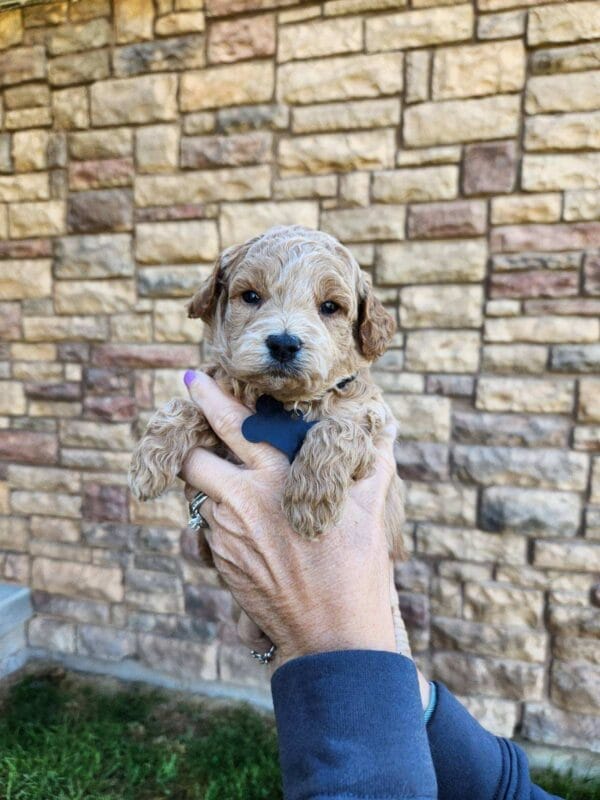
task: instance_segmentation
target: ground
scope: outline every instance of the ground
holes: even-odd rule
[[[27,674],[5,687],[0,699],[0,800],[164,800],[282,800],[276,738],[272,718],[248,707],[216,700],[122,684],[112,680],[79,676],[56,668]],[[569,800],[600,800],[600,782],[576,781],[547,773],[538,779],[545,788]]]

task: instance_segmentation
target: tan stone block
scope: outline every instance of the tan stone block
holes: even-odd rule
[[[131,156],[133,152],[133,131],[129,128],[116,128],[104,130],[77,132],[68,134],[68,147],[71,158],[82,160],[107,159]],[[136,132],[142,133],[147,128],[139,128]]]
[[[221,245],[225,247],[240,243],[274,225],[299,224],[309,228],[318,228],[318,204],[314,202],[299,202],[270,202],[247,204],[239,204],[233,203],[222,206],[220,221]]]
[[[150,314],[145,314],[133,313],[131,314],[113,314],[110,320],[111,340],[125,342],[137,342],[144,343],[152,340],[152,322]]]
[[[176,300],[159,300],[155,302],[153,315],[155,340],[161,342],[197,342],[202,340],[204,334],[202,322],[196,319],[192,320],[188,319],[183,302]]]
[[[453,528],[431,524],[419,524],[417,528],[417,552],[432,556],[478,562],[498,562],[503,564],[526,565],[526,537],[513,534],[493,534],[466,528]]]
[[[442,164],[453,163],[460,163],[462,155],[462,148],[459,146],[444,146],[428,148],[400,150],[397,155],[396,162],[398,167]]]
[[[278,68],[277,95],[279,100],[289,103],[307,104],[324,101],[339,100],[347,101],[356,98],[376,98],[382,95],[396,94],[402,90],[402,53],[397,53],[374,55],[361,55],[314,60],[308,63],[297,63],[285,64]]]
[[[78,87],[52,91],[52,106],[54,122],[59,129],[67,130],[89,127],[88,95],[86,88]]]
[[[450,441],[450,420],[451,406],[449,398],[415,395],[401,395],[389,394],[386,398],[391,410],[399,424],[399,440],[422,440],[442,442]]]
[[[483,350],[482,367],[484,371],[496,373],[531,373],[536,374],[545,372],[548,359],[548,348],[535,345],[486,345]],[[516,314],[520,314],[520,304],[516,301],[508,301],[517,303]],[[505,301],[494,301],[498,302],[507,302]]]
[[[228,66],[211,67],[200,71],[187,72],[182,75],[180,90],[180,106],[182,111],[192,111],[251,103],[269,102],[272,98],[274,87],[274,70],[271,62],[253,62]]]
[[[30,514],[34,513],[45,514],[52,514],[59,517],[64,517],[78,519],[81,515],[81,497],[62,493],[50,492],[14,490],[11,494],[11,505],[14,512],[18,514]]]
[[[52,115],[50,109],[42,106],[37,108],[12,110],[6,112],[4,122],[5,129],[13,130],[34,127],[48,126],[52,124]]]
[[[137,167],[140,172],[147,173],[172,172],[177,169],[179,153],[179,127],[174,125],[156,125],[143,127],[136,129],[136,155]]]
[[[77,0],[79,1],[68,10],[71,20],[76,21],[82,21],[100,16],[104,16],[109,17],[111,13],[111,9],[109,0]],[[67,8],[65,8],[65,15],[66,17]],[[67,2],[63,4],[67,7]]]
[[[281,11],[277,16],[279,24],[282,25],[289,23],[296,22],[317,17],[321,15],[321,8],[317,6],[303,8],[292,9],[285,11]]]
[[[600,70],[587,72],[551,75],[547,76],[534,76],[528,79],[527,86],[525,108],[528,114],[561,111],[589,111],[597,110],[600,93]]]
[[[26,173],[18,175],[0,175],[0,202],[17,202],[31,200],[44,200],[49,198],[49,188],[48,175],[41,173]]]
[[[587,2],[575,2],[561,3],[556,6],[545,5],[538,8],[532,8],[529,14],[528,35],[528,44],[533,45],[552,42],[571,42],[581,40],[600,38],[600,9],[596,1],[592,0]]]
[[[56,57],[49,62],[48,71],[48,78],[51,85],[65,85],[81,83],[105,79],[110,75],[109,55],[108,50],[97,50],[91,52],[71,54]]]
[[[590,191],[566,191],[564,194],[564,208],[563,215],[564,219],[570,221],[591,220],[600,219],[600,190]]]
[[[590,496],[590,503],[600,504],[600,457],[595,457],[592,462],[592,476]]]
[[[69,11],[68,2],[60,0],[57,1],[30,5],[23,8],[23,20],[26,28],[44,27],[48,25],[55,25],[67,20]]]
[[[333,175],[325,176],[305,176],[274,180],[273,197],[276,199],[294,199],[334,197],[337,193],[337,176]]]
[[[44,47],[36,45],[31,47],[23,47],[13,48],[0,53],[0,86],[21,83],[45,78],[46,70],[46,56]]]
[[[54,288],[54,301],[55,309],[58,314],[91,314],[114,313],[128,310],[134,307],[136,300],[135,283],[130,280],[113,280],[107,281],[101,280],[85,281],[73,280],[71,281],[57,281]]]
[[[340,181],[339,196],[341,201],[349,206],[368,207],[370,199],[369,193],[370,191],[370,173],[364,172],[355,172],[340,176]]]
[[[42,202],[22,203],[9,206],[9,229],[11,238],[25,238],[33,236],[54,236],[65,232],[65,202],[60,200]]]
[[[520,10],[501,13],[484,15],[478,17],[477,24],[477,33],[478,39],[484,40],[495,39],[501,39],[515,37],[523,37],[525,32],[526,18],[525,12]]]
[[[0,261],[0,300],[16,300],[42,298],[50,295],[52,290],[51,261],[44,259],[25,259],[21,260],[8,260]]]
[[[525,317],[489,319],[485,321],[485,341],[507,342],[558,343],[596,342],[600,337],[600,321],[596,319],[589,319],[572,316],[539,316],[535,317]]]
[[[50,105],[50,90],[47,85],[39,83],[31,83],[5,89],[4,97],[5,109],[29,108]]]
[[[31,417],[47,417],[68,418],[81,416],[82,410],[82,404],[79,402],[48,401],[32,400],[29,404],[29,413]]]
[[[0,15],[0,51],[18,44],[22,41],[23,35],[23,27],[20,9],[8,10],[4,9]]]
[[[406,210],[404,206],[380,205],[375,204],[363,209],[345,209],[326,211],[322,211],[320,228],[344,241],[369,241],[381,239],[400,239],[404,238]]]
[[[16,342],[11,345],[11,359],[15,360],[30,361],[53,361],[56,357],[56,346],[51,344],[29,344]]]
[[[479,361],[480,333],[473,331],[414,331],[407,335],[405,369],[421,372],[447,372],[451,373],[460,372],[477,372]]]
[[[17,415],[26,413],[26,403],[23,385],[17,381],[0,381],[0,414],[11,415]]]
[[[405,203],[449,199],[456,197],[458,192],[458,167],[451,165],[446,166],[431,166],[382,172],[374,172],[372,189],[373,197],[376,201],[384,202]]]
[[[356,16],[341,20],[320,20],[282,27],[279,32],[277,58],[279,62],[350,52],[360,51],[363,45],[362,20]]]
[[[255,167],[214,169],[203,171],[187,172],[181,175],[167,176],[138,176],[135,182],[135,201],[138,206],[152,206],[156,204],[156,199],[161,197],[161,203],[165,205],[247,199],[265,199],[270,196],[271,170],[269,165]]]
[[[83,420],[61,420],[60,425],[60,441],[63,446],[82,448],[96,448],[109,451],[122,450],[130,451],[135,443],[129,423],[121,423],[99,422]]]
[[[7,206],[0,206],[0,240],[8,238],[8,213]]]
[[[0,484],[0,514],[7,515],[10,513],[10,496],[8,483],[2,481]]]
[[[219,243],[216,225],[213,221],[196,220],[155,223],[141,223],[136,226],[136,259],[143,263],[161,263],[211,261],[218,255]]]
[[[401,290],[400,318],[402,326],[408,328],[441,327],[455,328],[478,327],[482,324],[483,291],[480,286],[431,285],[425,286],[406,287]]]
[[[406,514],[410,520],[436,521],[448,524],[475,525],[477,494],[473,489],[465,486],[440,483],[422,483],[411,481],[406,483],[407,496],[406,501]]]
[[[78,493],[81,488],[81,477],[79,473],[67,469],[20,465],[9,465],[7,478],[9,485],[13,488],[31,490],[38,490],[44,492],[55,492]]]
[[[327,0],[324,4],[324,10],[325,16],[335,16],[365,11],[369,11],[391,9],[406,7],[408,4],[408,0]]]
[[[515,224],[531,222],[554,222],[560,220],[561,210],[561,194],[536,194],[532,195],[516,195],[492,198],[491,215],[492,224]]]
[[[186,522],[188,515],[188,508],[181,493],[169,493],[158,498],[149,503],[142,503],[131,499],[130,511],[132,523],[137,524],[164,525],[170,527],[179,527]]]
[[[500,42],[438,49],[435,53],[432,86],[433,98],[438,99],[477,96],[517,91],[523,88],[525,81],[525,50],[522,41]]]
[[[155,25],[156,34],[160,36],[175,36],[184,34],[202,32],[205,27],[205,17],[203,11],[189,11],[180,13],[174,12],[158,18]]]
[[[177,113],[176,93],[177,89],[177,76],[173,74],[158,74],[104,81],[93,84],[91,88],[91,98],[92,120],[94,125],[116,125],[132,123],[142,123],[176,119]]]
[[[533,563],[538,568],[551,568],[563,570],[573,570],[587,572],[596,572],[600,557],[600,543],[588,543],[571,540],[563,541],[536,540]]]
[[[523,188],[529,191],[541,191],[571,189],[600,188],[600,154],[593,153],[583,154],[535,155],[525,155],[523,159],[522,174],[522,182]]]
[[[407,103],[412,103],[426,101],[429,97],[429,90],[431,67],[431,59],[429,51],[416,50],[406,54],[406,79],[405,98]]]
[[[519,97],[515,95],[499,95],[489,98],[462,100],[449,100],[412,106],[404,112],[404,135],[405,143],[410,146],[425,146],[477,141],[484,139],[494,139],[517,136],[520,114]]]
[[[57,594],[69,596],[80,596],[120,603],[124,595],[122,570],[118,567],[100,567],[95,565],[67,562],[44,558],[35,558],[33,562],[32,577],[32,588]]]
[[[559,72],[576,72],[588,69],[594,69],[598,67],[600,52],[600,45],[597,41],[589,43],[570,46],[536,50],[532,55],[531,64],[531,74],[551,74]]]
[[[574,401],[574,381],[507,378],[484,377],[479,377],[476,399],[476,408],[488,411],[502,411],[536,413],[571,413]]]
[[[395,133],[391,130],[315,135],[281,139],[279,143],[278,160],[281,176],[328,173],[332,172],[390,167],[394,164],[395,142]]]
[[[441,281],[479,281],[484,277],[487,258],[487,245],[484,239],[475,239],[462,241],[408,242],[380,245],[376,252],[376,272],[378,284],[396,284],[433,283]]]
[[[346,130],[393,126],[398,126],[400,118],[400,100],[394,99],[371,100],[323,104],[294,108],[292,119],[292,129],[294,133],[302,133],[324,131]]]
[[[579,382],[579,396],[578,419],[584,422],[600,422],[600,378],[582,378]]]
[[[421,47],[441,43],[470,39],[473,33],[474,21],[473,7],[469,4],[462,4],[454,7],[407,11],[396,15],[377,16],[366,20],[366,43],[367,51],[397,50],[405,48]]]
[[[464,586],[464,602],[463,611],[465,619],[495,625],[522,625],[534,628],[539,626],[542,620],[544,605],[544,599],[543,592],[536,590],[528,590],[489,581],[484,583],[467,582]],[[540,661],[545,657],[542,653]]]
[[[62,365],[58,363],[30,362],[13,362],[12,367],[12,375],[15,379],[23,381],[40,381],[57,382],[61,380],[63,372]]]
[[[252,17],[220,20],[212,23],[209,30],[208,55],[209,61],[215,63],[233,62],[248,58],[271,55],[275,52],[275,20],[273,15],[265,14]]]
[[[15,171],[20,172],[25,172],[45,169],[47,165],[47,151],[50,133],[48,131],[40,130],[33,130],[29,131],[18,131],[13,134],[12,141],[12,154]]]
[[[122,43],[136,41],[149,40],[153,38],[154,7],[152,0],[114,0],[114,18],[117,43]]]
[[[26,520],[18,517],[0,517],[0,547],[4,550],[26,551],[28,548],[29,537]]]
[[[86,51],[103,47],[110,43],[111,27],[109,20],[101,18],[77,24],[68,24],[59,26],[51,30],[46,40],[48,51],[51,55],[56,55]]]

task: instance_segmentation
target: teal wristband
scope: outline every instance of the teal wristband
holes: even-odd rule
[[[430,698],[427,707],[424,711],[424,721],[426,725],[429,721],[435,709],[437,700],[437,691],[436,684],[432,681],[429,682],[430,690]]]

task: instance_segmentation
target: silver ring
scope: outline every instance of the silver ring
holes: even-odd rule
[[[200,511],[202,504],[208,499],[208,495],[201,491],[199,491],[189,504],[189,515],[188,526],[195,530],[199,530],[203,528],[209,528],[209,524],[203,516]]]
[[[265,665],[271,662],[274,656],[276,649],[276,645],[272,645],[268,651],[264,653],[260,653],[254,650],[251,650],[251,654],[253,658],[257,659],[260,663]]]

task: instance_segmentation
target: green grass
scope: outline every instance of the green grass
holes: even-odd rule
[[[107,680],[78,677],[56,670],[40,675],[29,675],[11,688],[0,703],[0,800],[237,800],[282,800],[275,731],[271,719],[243,706],[233,706],[206,699],[122,685]],[[545,789],[567,800],[600,800],[600,783],[577,781],[552,773],[535,777]]]

